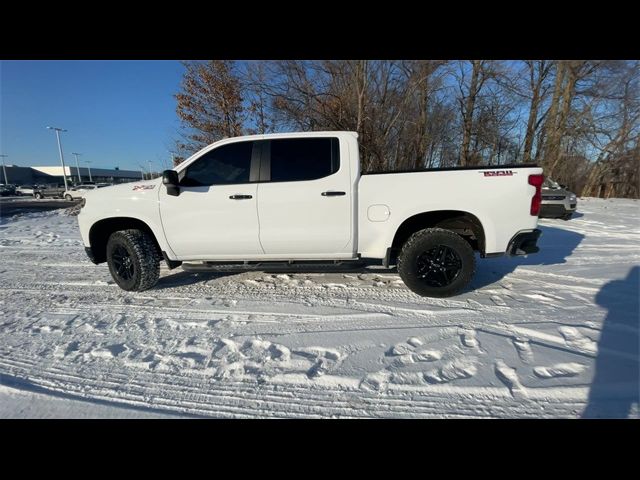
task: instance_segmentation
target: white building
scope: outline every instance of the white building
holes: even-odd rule
[[[82,167],[79,170],[81,182],[78,182],[78,169],[74,166],[65,166],[65,171],[68,181],[70,180],[74,183],[80,183],[90,181],[90,175],[93,182],[119,183],[123,183],[135,181],[142,179],[143,175],[141,171],[135,171],[115,169],[92,168]],[[52,182],[63,181],[63,170],[61,166],[36,166],[30,167],[34,172],[35,176],[40,177],[44,175],[50,177]]]

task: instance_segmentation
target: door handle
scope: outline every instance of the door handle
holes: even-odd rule
[[[248,195],[236,194],[231,196],[230,195],[229,199],[238,200],[247,199],[251,199],[252,197],[252,195]]]
[[[343,191],[326,191],[321,193],[322,196],[343,196],[347,194]]]

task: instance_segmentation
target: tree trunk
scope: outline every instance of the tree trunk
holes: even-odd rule
[[[536,62],[527,62],[530,71],[531,101],[526,131],[523,155],[523,163],[529,163],[531,160],[531,155],[538,119],[538,115],[541,101],[542,87],[548,72],[548,65],[545,60]],[[536,78],[535,74],[535,67],[537,63],[538,69],[538,74]]]
[[[553,94],[544,128],[544,144],[541,149],[542,153],[542,165],[545,170],[545,174],[550,176],[549,168],[553,161],[551,158],[556,149],[557,137],[557,128],[559,104],[560,104],[566,69],[564,61],[556,61],[556,74]]]
[[[464,119],[463,126],[463,137],[461,149],[461,165],[466,166],[472,164],[473,161],[470,157],[470,147],[473,124],[473,115],[477,96],[479,88],[482,65],[482,61],[476,60],[472,60],[472,74],[468,94],[465,103],[463,115]]]

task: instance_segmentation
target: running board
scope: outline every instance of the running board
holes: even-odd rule
[[[185,271],[203,271],[229,269],[230,270],[265,270],[278,269],[313,268],[325,268],[334,269],[342,267],[352,268],[363,267],[372,264],[362,259],[355,259],[353,260],[336,260],[332,261],[324,260],[300,260],[278,261],[208,261],[200,263],[193,263],[183,262],[182,266]]]

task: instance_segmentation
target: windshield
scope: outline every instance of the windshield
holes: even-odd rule
[[[543,183],[543,188],[555,189],[559,189],[561,188],[559,184],[549,178],[546,178]]]

